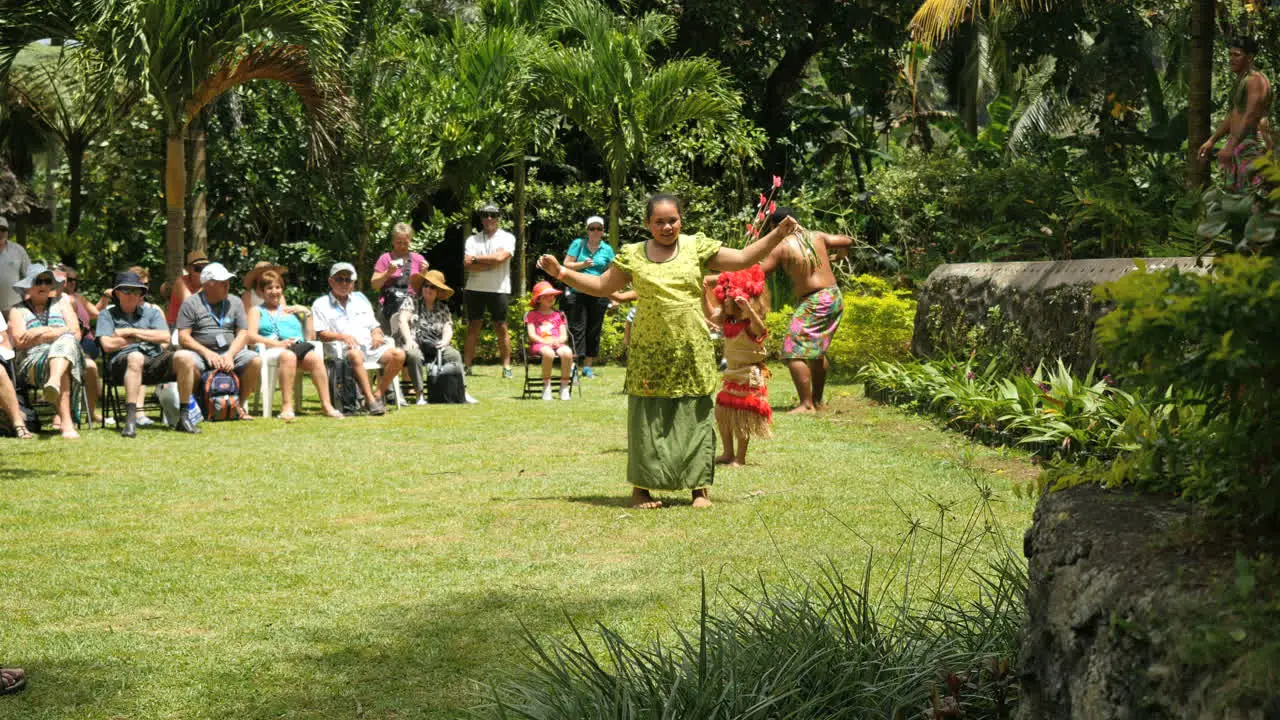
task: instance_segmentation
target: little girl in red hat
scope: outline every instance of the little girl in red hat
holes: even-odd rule
[[[771,438],[772,410],[768,401],[767,381],[771,374],[765,364],[767,354],[764,344],[767,334],[764,318],[768,313],[769,300],[763,272],[759,264],[743,270],[719,275],[714,292],[721,305],[717,313],[723,325],[725,368],[722,373],[722,388],[716,398],[716,415],[724,451],[715,462],[733,466],[745,464],[749,438]]]
[[[530,301],[531,310],[527,313],[524,319],[530,344],[529,352],[532,357],[541,356],[543,387],[542,400],[552,400],[551,373],[554,359],[559,356],[561,363],[560,400],[570,400],[569,383],[571,379],[572,365],[574,355],[568,339],[568,327],[565,315],[555,309],[555,298],[563,293],[546,281],[539,281],[532,290]]]

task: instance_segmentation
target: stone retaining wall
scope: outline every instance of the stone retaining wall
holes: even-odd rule
[[[912,345],[913,352],[920,357],[948,354],[965,357],[976,348],[983,353],[997,347],[1023,365],[1033,367],[1043,360],[1049,364],[1060,358],[1079,373],[1097,361],[1097,350],[1092,335],[1094,324],[1108,308],[1092,299],[1093,287],[1117,279],[1138,268],[1133,259],[1106,259],[1069,261],[953,264],[940,266],[931,273],[919,293]],[[1144,260],[1151,271],[1175,266],[1188,271],[1205,271],[1210,258],[1156,258]]]

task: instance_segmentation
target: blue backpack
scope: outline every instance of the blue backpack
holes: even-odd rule
[[[204,372],[201,376],[197,391],[200,398],[200,405],[205,419],[210,421],[231,420],[240,420],[239,390],[240,391],[238,378],[235,374],[223,371],[212,370]]]

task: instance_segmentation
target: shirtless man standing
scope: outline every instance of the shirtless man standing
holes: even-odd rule
[[[797,232],[780,243],[760,264],[766,274],[780,266],[786,270],[800,301],[789,324],[782,355],[788,365],[800,402],[790,413],[810,413],[824,406],[823,397],[828,367],[826,353],[844,311],[842,295],[831,268],[830,253],[845,251],[852,245],[852,238],[799,228]],[[794,212],[787,208],[779,208],[769,216],[764,231],[769,231],[787,217],[794,217]],[[808,236],[812,249],[812,254],[804,241],[804,236]]]
[[[1241,192],[1262,180],[1248,166],[1267,151],[1263,135],[1266,128],[1273,97],[1272,87],[1268,79],[1254,68],[1254,57],[1257,51],[1257,41],[1251,37],[1237,37],[1232,40],[1230,48],[1230,66],[1237,79],[1230,101],[1230,112],[1215,132],[1200,148],[1200,158],[1206,158],[1220,139],[1229,135],[1227,144],[1216,156],[1233,192]]]

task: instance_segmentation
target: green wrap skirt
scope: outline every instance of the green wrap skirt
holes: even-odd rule
[[[682,490],[710,486],[714,479],[715,438],[714,401],[710,396],[695,396],[672,398],[629,395],[628,400],[628,481],[631,485],[652,490]]]

